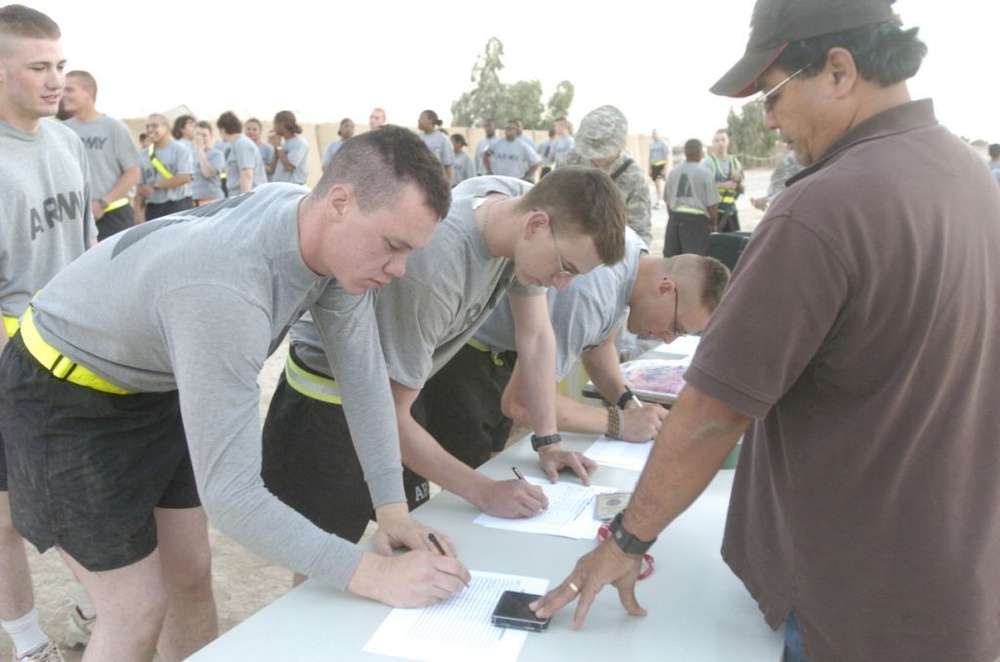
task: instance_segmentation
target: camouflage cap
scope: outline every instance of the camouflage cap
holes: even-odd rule
[[[604,159],[615,155],[622,149],[628,130],[627,119],[619,109],[610,105],[604,105],[590,112],[582,119],[575,137],[574,150],[583,158],[589,160]]]

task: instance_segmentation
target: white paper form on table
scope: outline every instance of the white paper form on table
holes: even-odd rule
[[[619,468],[640,472],[642,471],[652,450],[653,442],[649,441],[639,443],[610,439],[602,434],[585,452],[585,455],[599,464]]]
[[[508,530],[554,535],[578,539],[594,538],[601,523],[594,516],[593,498],[598,494],[617,492],[618,488],[606,486],[585,486],[575,483],[563,481],[552,485],[547,479],[526,477],[527,481],[542,488],[550,502],[548,508],[529,518],[509,519],[480,514],[473,522],[487,527]]]
[[[516,660],[530,632],[500,628],[491,624],[491,614],[505,589],[535,594],[545,594],[549,581],[545,579],[478,571],[472,571],[470,585],[444,602],[429,607],[417,609],[393,609],[363,648],[365,652],[417,660],[432,660],[436,662],[507,662]]]

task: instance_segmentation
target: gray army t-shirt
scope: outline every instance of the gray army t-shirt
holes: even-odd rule
[[[285,152],[289,161],[293,166],[290,170],[284,166],[279,157],[273,174],[271,178],[271,182],[287,182],[297,184],[305,184],[308,178],[308,143],[298,135],[285,140],[279,150]]]
[[[515,282],[513,260],[490,255],[475,219],[472,203],[493,191],[512,196],[520,196],[532,186],[520,180],[497,177],[483,177],[467,180],[454,188],[449,214],[435,231],[429,244],[409,257],[405,276],[394,280],[378,293],[376,312],[389,377],[406,387],[418,389],[462,347],[509,290],[526,296],[543,295],[545,288],[525,287]],[[315,331],[304,318],[292,330],[296,354],[311,369],[328,374]]]
[[[63,268],[81,255],[98,235],[91,211],[90,194],[87,183],[89,169],[86,151],[78,136],[57,122],[43,118],[36,133],[26,133],[0,120],[0,312],[7,317],[21,317],[32,296]]]
[[[240,134],[234,141],[227,143],[229,149],[223,149],[226,159],[227,186],[228,196],[232,197],[240,194],[240,172],[244,169],[252,169],[254,174],[253,183],[254,188],[267,183],[267,176],[261,154],[257,147],[250,139]]]
[[[102,115],[96,119],[85,123],[75,118],[68,118],[64,124],[78,134],[87,150],[91,175],[91,188],[94,198],[102,197],[116,184],[126,170],[139,165],[139,153],[126,126],[121,121],[106,115]]]
[[[155,168],[152,160],[155,156],[171,175],[193,175],[193,168],[192,151],[188,146],[174,139],[164,146],[144,152],[141,164],[141,184],[153,185],[157,182],[164,181],[168,179]],[[170,188],[156,188],[146,200],[147,203],[158,204],[180,200],[191,196],[190,182],[183,185]]]
[[[397,427],[374,316],[374,294],[350,295],[334,281],[311,272],[302,259],[299,244],[297,209],[307,189],[289,184],[270,184],[241,196],[148,222],[106,240],[64,270],[35,300],[36,323],[44,339],[58,350],[113,383],[136,392],[179,391],[186,435],[203,506],[216,527],[257,553],[304,574],[344,587],[360,560],[362,552],[351,543],[321,531],[268,492],[260,478],[261,450],[258,375],[267,356],[277,348],[289,327],[307,308],[325,331],[329,370],[337,366],[345,409],[375,505],[403,501]],[[102,306],[93,306],[92,292],[101,292]]]
[[[642,238],[630,228],[626,228],[625,259],[613,266],[602,265],[588,273],[575,277],[564,291],[559,291],[555,288],[549,288],[547,293],[550,316],[557,343],[556,377],[559,381],[567,374],[581,353],[602,343],[621,326],[628,312],[629,302],[638,273],[640,257],[649,251]],[[494,351],[515,351],[515,325],[509,301],[505,299],[490,315],[473,337]]]

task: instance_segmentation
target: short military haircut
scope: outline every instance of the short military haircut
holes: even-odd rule
[[[231,111],[224,111],[219,117],[216,123],[217,127],[222,131],[227,134],[233,135],[242,133],[243,127],[242,123],[236,115],[236,114]]]
[[[1000,143],[994,143],[989,145],[988,150],[989,157],[994,160],[1000,159]]]
[[[555,169],[543,178],[525,194],[519,204],[519,211],[539,210],[548,214],[553,230],[561,234],[591,237],[601,262],[610,266],[621,261],[624,256],[626,213],[624,199],[618,187],[608,174],[597,168],[568,166]]]
[[[82,88],[86,89],[90,93],[92,98],[96,100],[98,88],[96,80],[93,75],[86,71],[82,70],[74,70],[66,73],[66,78],[74,78]]]
[[[0,45],[7,41],[1,37],[14,37],[56,40],[61,38],[61,32],[56,22],[40,11],[18,4],[12,4],[0,7]]]
[[[699,284],[698,295],[698,305],[711,313],[716,309],[728,284],[730,277],[730,270],[721,262],[715,258],[693,254],[683,254],[668,258],[663,258],[664,262],[661,267],[661,273],[665,276],[683,277],[686,282]]]
[[[818,75],[825,66],[830,49],[840,47],[850,51],[861,78],[875,83],[884,88],[904,81],[916,75],[927,52],[927,45],[917,37],[918,28],[904,30],[896,20],[879,24],[810,38],[790,43],[773,65],[789,72],[805,69],[801,75],[806,78]]]
[[[196,128],[200,128],[205,129],[209,132],[210,136],[213,132],[213,129],[211,123],[205,120],[200,120],[195,123]]]
[[[435,212],[440,220],[447,215],[451,201],[451,187],[438,160],[416,133],[395,125],[383,125],[379,131],[369,131],[345,141],[335,154],[329,166],[313,190],[312,195],[322,197],[336,184],[349,184],[352,188],[359,207],[363,211],[368,212],[389,207],[398,199],[404,186],[411,183],[423,192],[427,206]]]
[[[700,303],[707,309],[714,312],[721,300],[724,291],[729,283],[730,271],[722,262],[715,258],[703,256],[697,256],[699,259],[697,264],[700,269],[703,280],[703,284],[700,295]]]
[[[691,161],[700,160],[703,152],[703,145],[701,141],[695,138],[692,138],[685,142],[684,149],[686,160]]]

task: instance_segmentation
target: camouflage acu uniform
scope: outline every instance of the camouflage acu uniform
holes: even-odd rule
[[[616,182],[626,201],[628,226],[641,236],[647,245],[651,245],[651,214],[648,184],[641,166],[622,149],[628,130],[627,120],[620,110],[609,104],[593,110],[584,117],[576,134],[574,148],[557,162],[556,167],[571,165],[593,166],[593,161],[599,161],[618,155],[611,163],[602,167]],[[633,161],[622,169],[628,160]]]
[[[651,245],[652,238],[651,229],[651,204],[648,185],[645,174],[638,162],[633,159],[631,163],[614,180],[625,198],[627,215],[627,224],[646,242],[647,246]],[[589,160],[583,159],[575,150],[570,152],[559,161],[557,165],[577,165],[592,166]],[[612,164],[602,168],[610,175],[614,175],[630,157],[627,153],[623,150]]]

